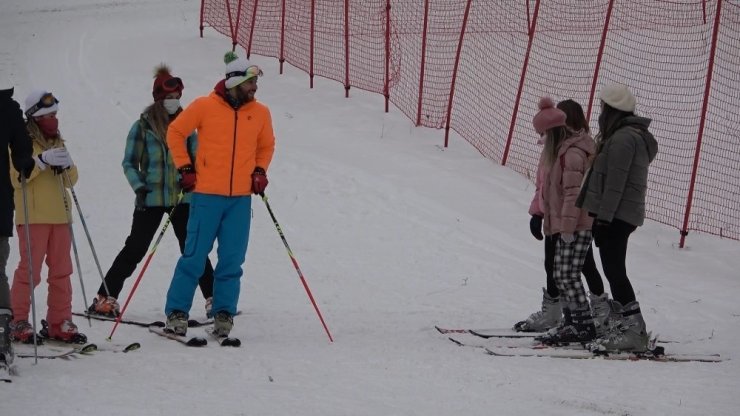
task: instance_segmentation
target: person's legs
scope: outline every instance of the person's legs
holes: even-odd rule
[[[51,230],[48,240],[46,262],[48,268],[47,321],[50,325],[59,324],[63,321],[72,319],[72,293],[71,276],[73,269],[70,255],[71,245],[71,232],[68,224],[55,224],[49,226]]]
[[[229,205],[224,215],[218,234],[218,262],[214,274],[214,288],[213,309],[214,315],[219,312],[224,311],[233,316],[237,311],[237,306],[240,290],[240,278],[243,273],[242,268],[246,255],[250,230],[251,214],[251,196],[230,198]]]
[[[629,237],[636,227],[623,221],[615,219],[607,230],[600,247],[600,254],[605,274],[609,283],[614,300],[612,310],[618,322],[608,323],[609,331],[594,343],[593,350],[618,351],[644,351],[647,347],[649,340],[644,320],[632,286],[626,272],[626,256]]]
[[[8,237],[0,236],[0,362],[12,362],[13,358],[10,331],[10,324],[12,320],[12,312],[10,308],[10,291],[8,283],[8,278],[6,274],[6,267],[10,249],[9,244]]]
[[[566,300],[567,309],[565,313],[566,318],[559,328],[553,333],[549,333],[539,338],[543,342],[549,344],[558,344],[574,342],[584,342],[591,341],[595,335],[595,329],[586,293],[581,280],[581,273],[582,265],[591,242],[591,234],[590,230],[575,232],[575,240],[571,243],[566,243],[558,239],[554,265],[554,278],[562,297]]]
[[[613,299],[624,305],[635,300],[635,294],[626,272],[626,256],[629,236],[637,228],[622,221],[615,219],[612,223],[604,232],[603,240],[599,248],[599,252],[601,259],[604,273],[609,283]]]
[[[595,261],[591,244],[589,244],[587,253],[583,263],[582,272],[584,276],[590,293],[598,296],[604,293],[604,287],[601,275],[599,272]]]
[[[546,274],[546,290],[548,295],[552,298],[557,298],[561,295],[553,276],[554,260],[555,259],[557,236],[547,235],[544,240],[544,266]]]
[[[11,305],[14,315],[14,321],[29,321],[31,287],[29,285],[28,255],[26,233],[25,225],[20,225],[16,227],[18,237],[20,258],[18,265],[15,271],[11,288]],[[31,259],[33,270],[33,287],[35,288],[40,282],[40,272],[44,258],[46,254],[47,240],[51,232],[51,226],[42,224],[30,224],[29,229],[31,240]]]
[[[591,233],[589,229],[586,231],[580,231],[575,233],[575,241],[571,243],[557,242],[557,248],[555,258],[554,278],[562,296],[564,297],[568,306],[571,310],[580,309],[588,309],[588,302],[581,278],[581,269],[591,242]]]
[[[105,285],[101,284],[98,290],[98,294],[104,296],[111,296],[118,299],[123,287],[125,280],[133,274],[139,262],[143,259],[158,228],[165,211],[164,207],[148,207],[144,210],[134,210],[130,233],[125,242],[124,246],[115,259],[105,276],[105,282],[110,293],[106,293]]]
[[[206,259],[213,247],[213,243],[221,226],[221,220],[226,207],[226,197],[194,193],[192,197],[189,219],[187,225],[187,236],[183,254],[178,261],[167,294],[165,312],[168,316],[174,311],[179,311],[188,314],[192,306],[193,296],[200,277],[203,273]]]
[[[8,282],[8,277],[6,274],[7,259],[8,260],[10,251],[9,238],[5,236],[0,236],[0,314],[4,313],[3,311],[7,310],[7,313],[10,314],[11,303],[10,302],[10,288]]]
[[[560,292],[553,277],[553,269],[557,236],[547,235],[544,239],[544,266],[546,274],[546,286],[543,290],[541,309],[531,314],[524,320],[517,322],[514,326],[515,331],[528,332],[542,332],[558,326],[562,318],[562,306]]]
[[[178,240],[180,248],[180,252],[183,253],[187,236],[187,226],[190,209],[190,204],[184,203],[180,203],[176,208],[171,218],[173,229]],[[207,257],[204,271],[199,280],[199,286],[204,299],[212,298],[213,294],[213,276],[214,270],[209,258]]]

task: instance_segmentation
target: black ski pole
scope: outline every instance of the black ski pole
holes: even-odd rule
[[[333,339],[311,292],[295,258],[282,231],[268,202],[267,196],[263,193],[259,194],[264,202],[278,232],[285,246],[289,256],[296,270],[305,290],[329,338],[330,342],[333,342]]]

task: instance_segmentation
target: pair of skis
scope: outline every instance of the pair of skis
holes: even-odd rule
[[[208,340],[203,337],[189,337],[178,335],[166,329],[156,326],[150,326],[149,331],[160,336],[173,340],[190,347],[202,347],[208,345]],[[241,341],[239,338],[218,336],[213,332],[213,328],[206,328],[205,331],[208,337],[214,340],[221,346],[237,347],[241,346]]]
[[[44,344],[37,346],[41,350],[38,354],[38,358],[43,359],[68,359],[80,355],[91,355],[96,352],[101,351],[117,352],[126,353],[140,349],[141,345],[137,342],[126,344],[114,344],[99,346],[93,343],[81,344],[71,348],[69,343],[50,339],[43,339]],[[15,356],[19,358],[32,358],[36,357],[32,349],[33,345],[26,345],[27,348],[19,349]]]
[[[651,340],[648,350],[640,353],[628,352],[592,352],[584,349],[579,345],[551,346],[535,342],[534,338],[544,333],[529,333],[515,332],[510,329],[466,329],[444,328],[435,326],[438,332],[448,335],[448,339],[457,345],[482,349],[487,355],[502,357],[543,357],[569,359],[594,359],[635,361],[644,360],[660,362],[710,362],[714,363],[723,361],[719,354],[688,354],[666,353],[664,347],[655,344],[659,343],[677,343],[673,341],[663,341],[656,339]],[[465,333],[487,341],[465,341],[458,339]],[[516,342],[516,339],[525,339],[527,343]]]
[[[71,344],[56,340],[39,338],[45,343],[37,345],[38,351],[33,351],[33,345],[25,344],[17,345],[15,357],[20,358],[58,359],[67,360],[81,356],[89,356],[98,351],[102,351],[121,352],[125,353],[139,349],[141,347],[139,343],[134,343],[123,345],[106,345],[101,348],[92,343],[82,344],[71,348],[67,347]],[[4,361],[0,361],[0,382],[12,383],[13,377],[19,375],[15,365]]]
[[[165,329],[166,324],[162,321],[154,321],[148,322],[132,320],[125,320],[121,319],[120,323],[148,328],[150,332],[175,341],[187,346],[194,347],[199,347],[206,346],[208,342],[206,338],[202,337],[189,337],[180,336],[166,330]],[[222,346],[240,347],[241,342],[238,338],[232,337],[219,337],[212,333],[212,328],[206,328],[206,334]],[[90,313],[79,313],[75,312],[74,315],[104,321],[115,322],[118,318],[113,316]],[[191,319],[188,322],[188,328],[197,328],[212,325],[214,322],[213,318],[202,321]],[[242,311],[237,311],[236,315],[240,315]]]
[[[193,337],[180,336],[164,328],[165,325],[149,325],[149,331],[160,336],[173,340],[187,346],[194,347],[202,347],[208,345],[208,340],[204,337],[197,336]],[[212,325],[214,322],[213,318],[203,322],[189,320],[189,328],[208,326],[205,330],[207,337],[217,342],[220,346],[241,347],[241,339],[234,337],[225,337],[214,334]],[[242,314],[242,310],[238,310],[234,316],[238,316]]]

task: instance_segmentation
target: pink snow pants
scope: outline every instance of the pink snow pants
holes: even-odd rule
[[[45,259],[48,270],[47,321],[51,324],[71,319],[72,305],[72,290],[70,277],[73,270],[70,254],[71,240],[69,224],[29,224],[34,288],[40,284],[42,263]],[[20,261],[14,275],[11,290],[11,303],[14,315],[14,321],[29,320],[31,293],[29,284],[28,257],[25,226],[19,224],[16,228],[19,242]]]

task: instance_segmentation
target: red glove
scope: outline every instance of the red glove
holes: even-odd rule
[[[251,176],[252,182],[252,192],[261,196],[264,194],[264,191],[268,184],[268,180],[264,169],[260,167],[256,167],[253,172]]]
[[[192,165],[188,164],[178,169],[180,176],[179,184],[184,192],[191,192],[195,188],[196,180],[196,173]]]

